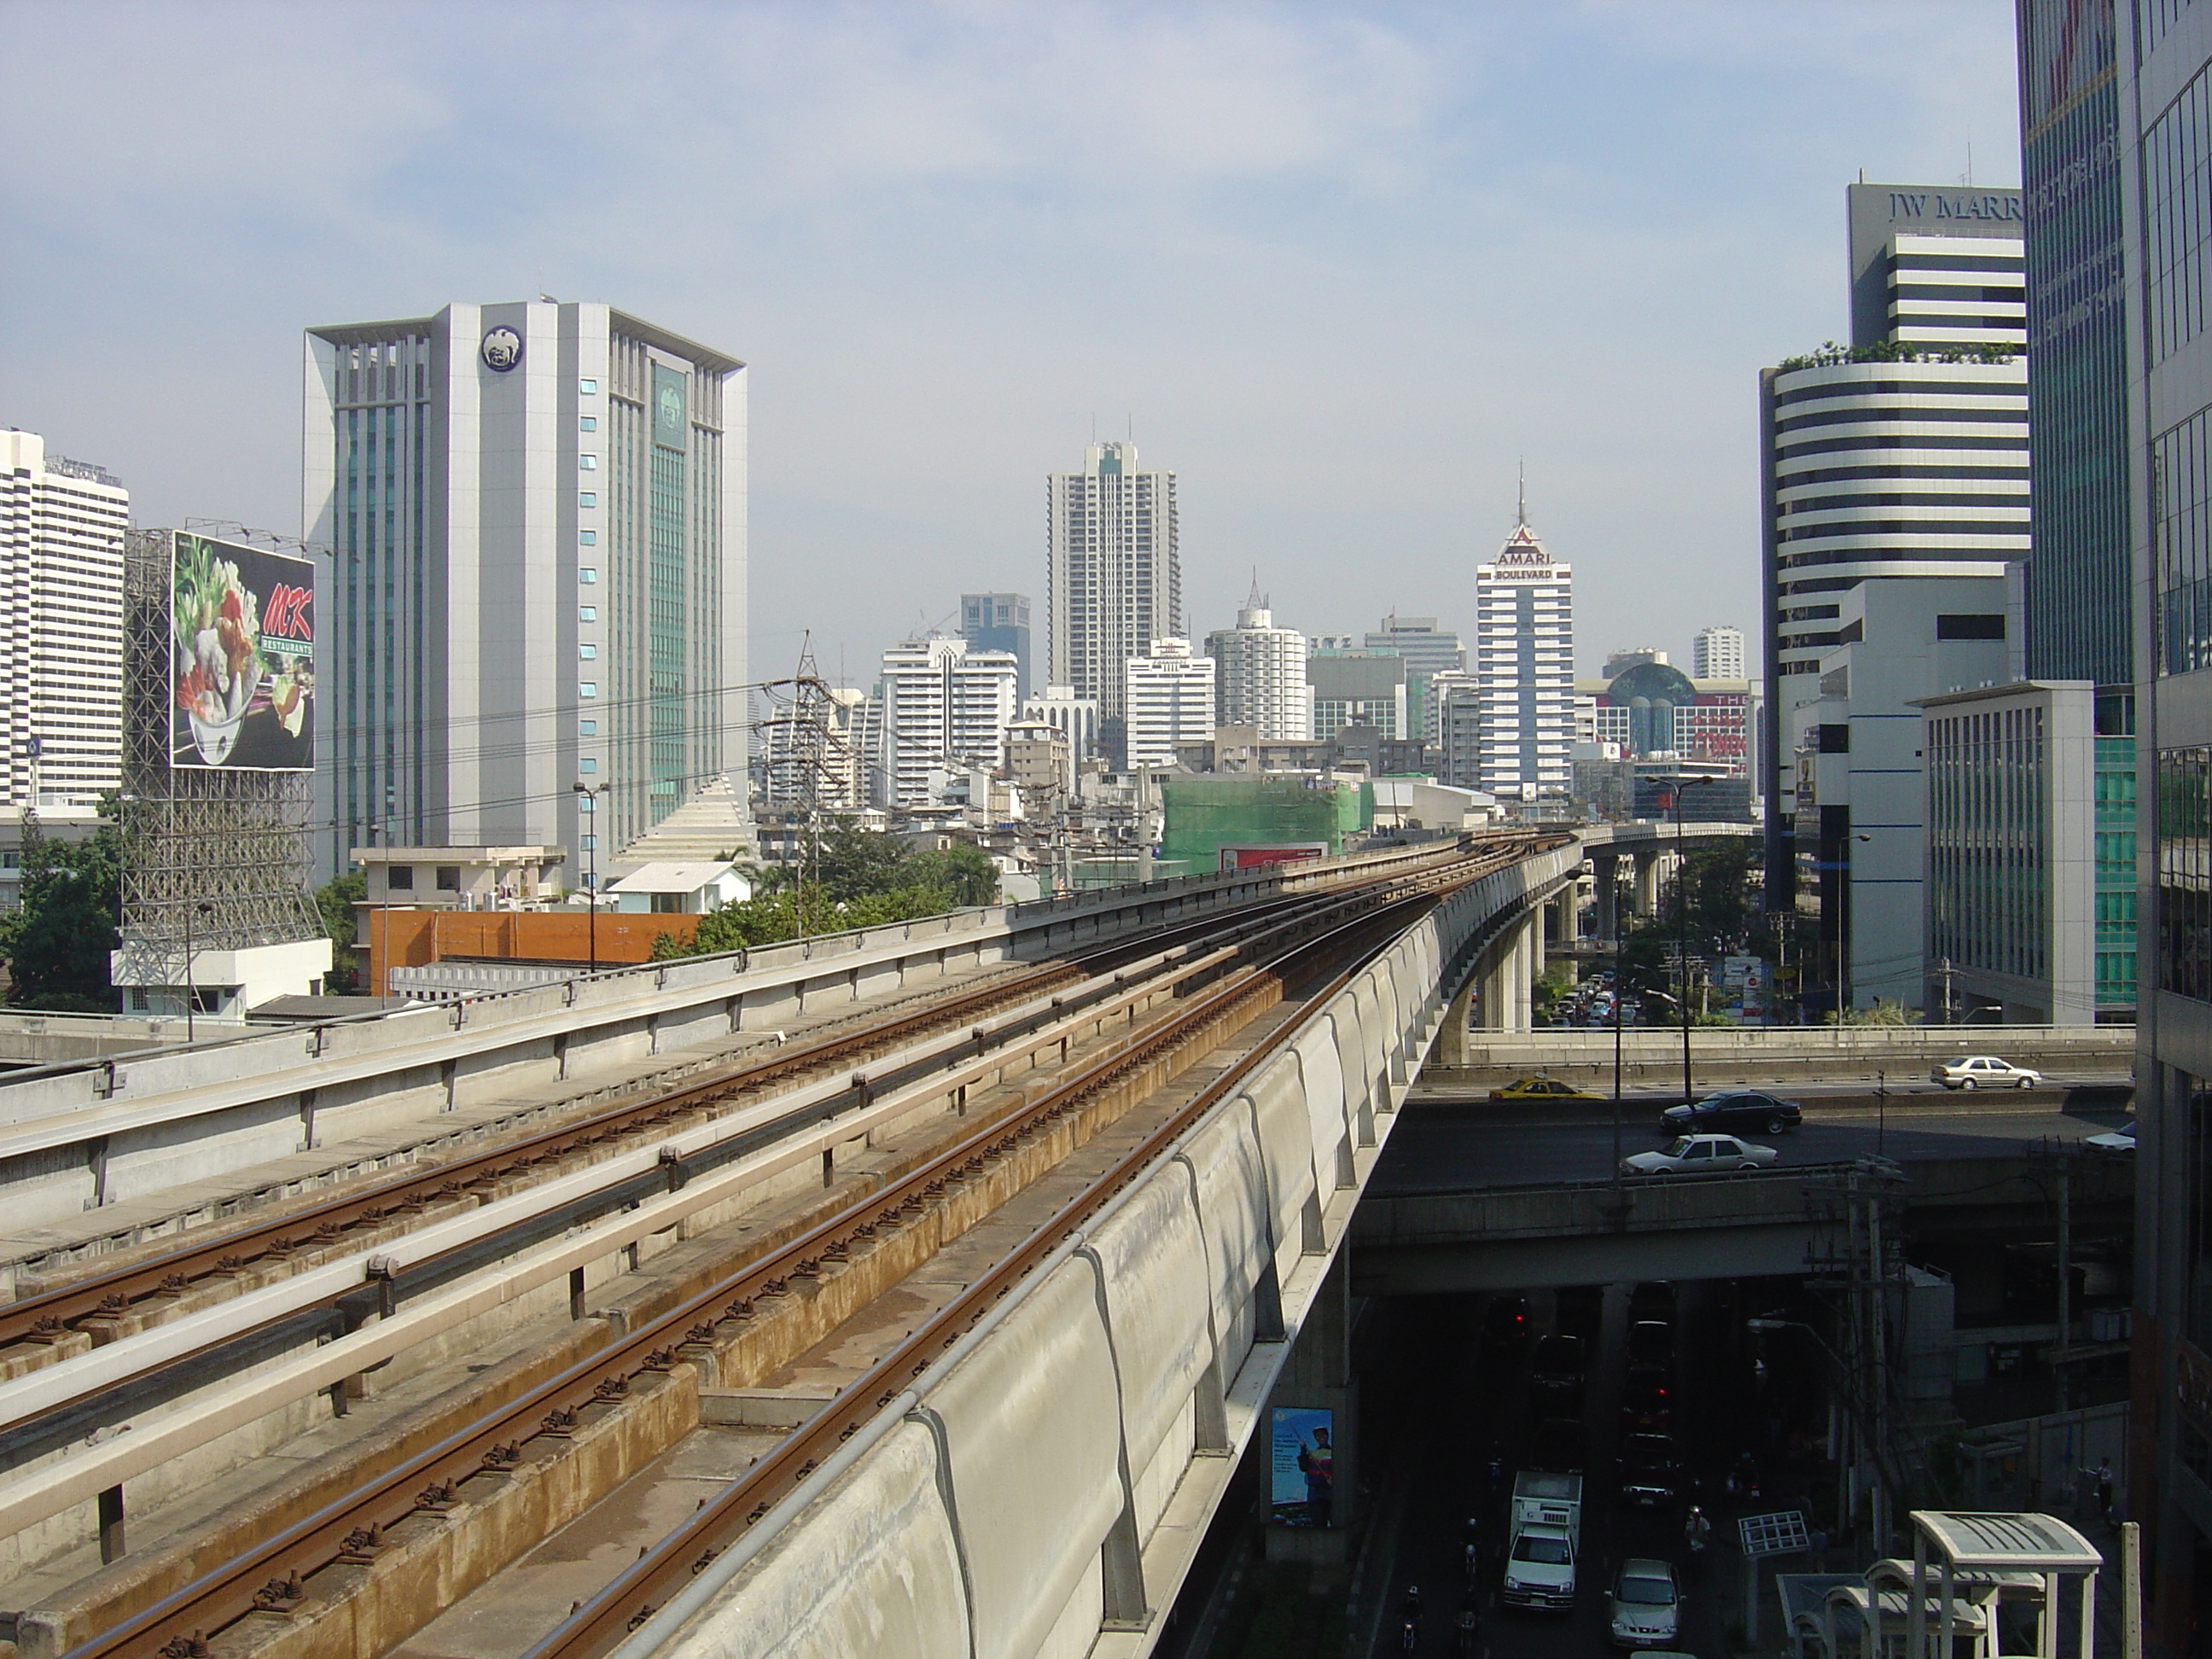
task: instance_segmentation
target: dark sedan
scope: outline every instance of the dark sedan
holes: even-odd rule
[[[1663,1132],[1671,1134],[1717,1132],[1775,1134],[1800,1125],[1802,1115],[1798,1103],[1759,1091],[1734,1091],[1711,1095],[1691,1105],[1676,1105],[1662,1111],[1660,1127]]]

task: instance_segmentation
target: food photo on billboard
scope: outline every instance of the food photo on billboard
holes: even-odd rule
[[[1333,1413],[1327,1408],[1277,1407],[1272,1411],[1271,1518],[1278,1523],[1302,1527],[1326,1527],[1333,1524],[1334,1465]]]
[[[313,564],[307,559],[181,532],[173,538],[171,579],[171,764],[173,769],[307,772],[313,768]]]

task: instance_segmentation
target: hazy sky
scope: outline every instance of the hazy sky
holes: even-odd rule
[[[1196,634],[1227,623],[1256,566],[1281,622],[1312,632],[1362,632],[1390,608],[1470,623],[1472,568],[1510,529],[1516,459],[1526,456],[1532,522],[1578,576],[1578,654],[1587,672],[1615,645],[1686,646],[1701,624],[1756,623],[1755,369],[1845,331],[1844,185],[1850,180],[1957,182],[2018,182],[2011,0],[1301,4],[441,4],[1,3],[0,418],[123,476],[142,523],[214,516],[297,532],[300,330],[313,323],[422,314],[451,300],[604,299],[750,363],[754,673],[783,673],[811,626],[826,667],[866,682],[884,643],[953,613],[962,590],[1014,588],[1042,601],[1046,472],[1077,465],[1095,423],[1180,475],[1187,623]]]

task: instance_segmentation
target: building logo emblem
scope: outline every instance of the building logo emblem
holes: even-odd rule
[[[494,371],[503,374],[511,370],[520,362],[523,351],[523,339],[514,328],[501,325],[487,331],[482,340],[481,353],[483,362]]]
[[[680,433],[684,421],[684,400],[680,388],[665,384],[659,392],[657,401],[658,422],[664,432],[672,436]]]

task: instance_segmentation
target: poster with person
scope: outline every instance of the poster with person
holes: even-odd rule
[[[1280,1524],[1324,1528],[1333,1524],[1334,1471],[1333,1413],[1327,1408],[1277,1407],[1272,1413],[1271,1519]]]

